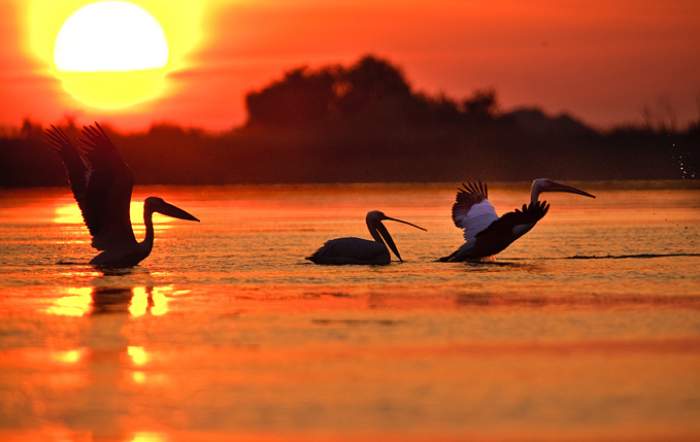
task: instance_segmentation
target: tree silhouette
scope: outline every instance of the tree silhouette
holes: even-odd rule
[[[499,108],[496,91],[483,88],[460,100],[442,94],[431,95],[415,91],[399,68],[386,60],[369,55],[348,66],[303,67],[290,70],[279,79],[244,97],[249,117],[245,125],[218,135],[171,125],[155,126],[145,133],[111,135],[134,172],[137,183],[213,184],[218,183],[378,181],[453,181],[473,177],[504,180],[528,180],[540,175],[564,179],[677,178],[697,176],[700,153],[700,123],[681,130],[672,125],[627,126],[608,131],[597,130],[566,114],[552,116],[533,106],[506,111]],[[59,185],[66,181],[59,159],[44,145],[42,125],[25,119],[20,129],[0,131],[0,186]],[[68,133],[76,134],[75,122],[69,119],[62,125]]]

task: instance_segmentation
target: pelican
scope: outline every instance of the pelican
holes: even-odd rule
[[[595,198],[592,194],[568,185],[562,184],[546,178],[539,178],[532,181],[530,203],[498,217],[492,204],[488,199],[488,189],[486,183],[478,182],[470,182],[459,187],[452,209],[452,217],[455,225],[464,230],[465,243],[458,249],[448,256],[438,259],[443,262],[454,262],[470,260],[476,260],[494,255],[502,251],[512,243],[531,230],[547,213],[550,207],[547,201],[539,201],[539,195],[544,192],[565,192]]]
[[[366,213],[366,222],[368,229],[374,241],[353,237],[346,237],[329,240],[312,255],[306,258],[316,264],[335,265],[353,264],[360,265],[389,265],[391,258],[387,245],[398,259],[403,262],[398,250],[391,236],[382,221],[386,220],[402,223],[427,232],[424,228],[403,220],[390,217],[377,210]]]
[[[199,221],[196,217],[158,197],[148,197],[144,203],[144,221],[146,228],[145,239],[141,242],[136,242],[130,219],[130,206],[133,184],[133,174],[100,125],[95,122],[95,126],[84,126],[78,147],[72,143],[63,130],[54,126],[46,132],[47,141],[60,156],[66,169],[72,192],[92,237],[91,245],[101,252],[90,261],[91,265],[109,267],[128,267],[137,265],[151,253],[154,240],[153,213],[157,212],[175,218],[193,221]]]

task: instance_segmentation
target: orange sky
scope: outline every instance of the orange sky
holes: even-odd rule
[[[550,112],[568,111],[598,126],[641,121],[641,110],[645,105],[658,109],[663,101],[671,105],[681,124],[698,117],[700,104],[700,0],[651,1],[635,0],[596,1],[562,0],[503,1],[499,0],[294,0],[208,0],[201,23],[203,40],[187,54],[184,66],[169,74],[169,93],[148,104],[109,114],[81,106],[64,93],[60,81],[51,75],[47,63],[34,57],[25,45],[29,26],[22,0],[0,0],[0,126],[16,125],[26,116],[42,122],[56,121],[69,114],[84,120],[99,119],[127,129],[142,128],[163,121],[218,130],[241,124],[245,120],[244,92],[263,86],[287,69],[298,66],[350,62],[369,52],[386,57],[401,66],[416,89],[434,93],[441,91],[458,99],[478,88],[494,86],[505,109],[520,105],[538,105]]]

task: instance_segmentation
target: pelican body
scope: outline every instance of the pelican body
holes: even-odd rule
[[[592,194],[568,185],[559,183],[545,178],[534,179],[531,188],[531,198],[529,204],[523,204],[522,208],[504,214],[498,218],[494,207],[488,199],[488,189],[486,184],[481,182],[471,182],[464,184],[458,191],[452,209],[452,216],[455,226],[464,230],[465,243],[453,253],[438,260],[444,262],[455,262],[480,259],[498,254],[515,241],[531,230],[547,213],[550,206],[546,201],[539,201],[539,195],[544,192],[565,192],[595,198]]]
[[[427,230],[409,222],[386,216],[382,211],[369,211],[366,216],[366,223],[371,236],[375,240],[370,240],[354,237],[346,237],[333,239],[326,242],[312,255],[306,258],[316,264],[333,265],[346,265],[350,264],[361,265],[390,265],[391,258],[389,248],[402,263],[400,254],[391,236],[381,221],[388,220],[406,224],[421,230]]]
[[[45,133],[52,148],[60,155],[65,167],[73,194],[92,237],[91,246],[101,252],[89,262],[95,266],[114,267],[127,267],[134,266],[150,255],[154,241],[153,212],[184,220],[199,221],[196,217],[158,197],[148,197],[144,203],[144,219],[146,234],[143,241],[138,242],[134,235],[130,218],[130,204],[133,186],[133,174],[103,129],[95,122],[95,126],[84,126],[78,145],[74,145],[62,130],[54,126]]]

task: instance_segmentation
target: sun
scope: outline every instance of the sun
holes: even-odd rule
[[[161,68],[167,64],[168,54],[168,46],[163,30],[155,18],[137,5],[120,1],[106,1],[87,5],[79,9],[65,21],[56,38],[54,53],[54,60],[57,68],[61,71],[89,72],[110,71],[124,71]]]
[[[176,74],[197,68],[196,51],[206,42],[210,27],[204,25],[208,12],[212,12],[219,0],[135,0],[107,1],[85,0],[22,0],[21,14],[25,17],[24,47],[28,54],[37,61],[48,76],[59,80],[58,96],[67,111],[88,111],[95,113],[112,114],[145,110],[147,106],[157,106],[159,101],[180,91]]]
[[[127,1],[102,1],[88,4],[78,9],[64,21],[56,37],[54,47],[54,63],[57,75],[68,93],[83,104],[100,109],[120,109],[155,98],[161,94],[165,87],[165,77],[169,56],[169,50],[167,38],[159,22],[143,8]]]

